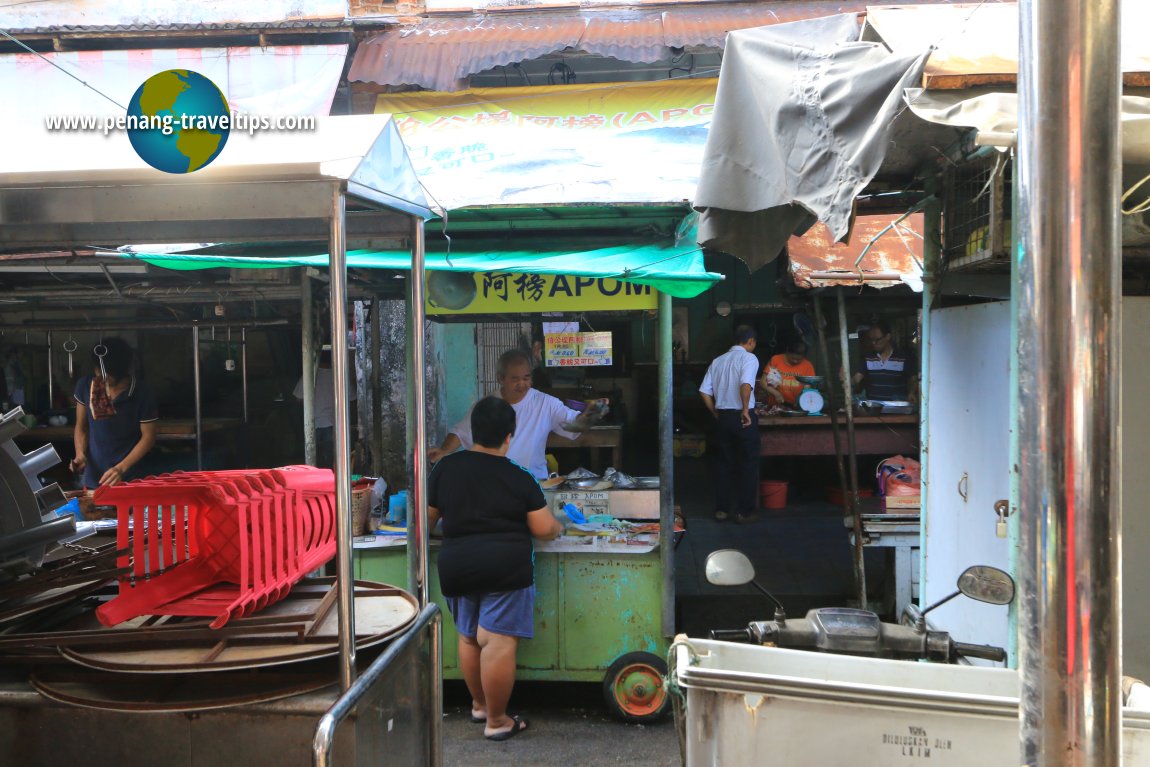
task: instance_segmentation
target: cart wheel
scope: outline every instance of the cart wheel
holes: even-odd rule
[[[648,652],[633,652],[624,655],[614,661],[606,672],[603,683],[604,698],[608,709],[613,715],[626,722],[637,723],[647,723],[657,720],[666,714],[669,700],[666,687],[667,666],[662,658]]]

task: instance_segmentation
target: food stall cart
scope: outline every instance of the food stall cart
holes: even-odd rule
[[[720,278],[703,273],[697,247],[680,247],[687,264],[680,275],[690,283],[676,288],[665,258],[678,251],[667,247],[660,258],[637,249],[631,257],[634,264],[660,262],[664,289],[658,294],[660,427],[658,480],[640,489],[600,489],[584,491],[558,488],[545,491],[554,512],[562,518],[562,505],[572,502],[586,514],[600,514],[639,523],[633,527],[583,535],[568,534],[552,542],[536,543],[535,575],[536,581],[535,638],[520,647],[518,678],[561,681],[601,681],[610,711],[629,721],[643,721],[662,715],[667,699],[663,681],[665,653],[674,628],[673,545],[662,544],[674,540],[671,410],[670,291],[700,292]],[[369,535],[356,539],[357,573],[363,578],[398,582],[407,569],[412,544],[399,537]],[[548,446],[587,447],[612,451],[612,464],[619,464],[619,427],[589,429],[579,440],[553,439]],[[574,259],[558,266],[552,258],[550,264],[559,275],[569,268],[594,276],[625,273],[616,260],[588,270]],[[447,678],[460,678],[454,630],[445,628],[444,671]],[[430,585],[433,601],[442,602],[433,566]],[[429,555],[434,565],[439,545],[433,540]],[[456,269],[464,268],[462,256],[451,256]],[[527,273],[531,267],[520,262],[516,271]]]
[[[8,251],[122,245],[126,239],[147,242],[194,242],[208,236],[221,241],[329,241],[333,333],[340,336],[346,326],[346,248],[349,240],[386,236],[411,238],[413,274],[423,274],[423,220],[433,215],[389,115],[325,118],[314,132],[231,136],[232,147],[217,162],[191,176],[175,177],[148,168],[125,141],[110,141],[97,134],[46,134],[35,129],[18,142],[26,151],[8,154],[0,170],[0,249]],[[368,670],[367,679],[406,685],[403,727],[394,729],[374,717],[354,716],[349,727],[336,728],[368,691],[356,683],[353,583],[351,577],[350,483],[347,402],[339,372],[335,392],[337,543],[335,605],[338,621],[338,680],[347,697],[332,687],[313,695],[197,717],[179,713],[148,713],[148,727],[140,727],[140,714],[88,708],[81,711],[47,702],[19,679],[0,682],[0,736],[7,745],[3,749],[31,763],[93,762],[127,764],[185,764],[245,760],[255,763],[308,764],[312,759],[312,726],[331,708],[315,741],[316,760],[327,760],[333,745],[347,762],[374,762],[381,751],[411,755],[413,761],[440,764],[439,729],[442,705],[439,679],[437,615],[433,607],[420,616],[418,642],[406,641],[403,674],[381,677],[378,664],[398,655],[389,652]],[[422,325],[416,333],[414,391],[422,397]],[[417,445],[416,509],[422,504],[423,447]],[[347,371],[347,346],[338,343],[332,353],[335,371]],[[107,734],[134,731],[131,741]],[[427,677],[413,688],[407,681]]]

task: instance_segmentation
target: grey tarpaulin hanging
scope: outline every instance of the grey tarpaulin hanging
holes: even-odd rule
[[[701,212],[699,243],[744,259],[752,271],[775,259],[791,234],[800,234],[817,220],[827,223],[837,241],[848,236],[854,200],[878,170],[887,151],[895,115],[903,108],[902,89],[917,84],[930,51],[924,50],[913,55],[893,54],[882,44],[859,41],[858,15],[852,13],[729,33],[714,113],[694,205]]]

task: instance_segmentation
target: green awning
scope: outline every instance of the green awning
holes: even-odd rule
[[[579,252],[559,251],[472,251],[446,253],[430,251],[426,256],[425,269],[435,271],[528,273],[533,274],[557,274],[597,278],[608,278],[651,287],[674,297],[689,298],[699,295],[721,280],[724,276],[705,271],[702,251],[691,239],[677,244],[618,246]],[[281,257],[173,254],[117,253],[120,258],[142,261],[154,266],[176,270],[194,270],[214,268],[250,268],[327,267],[329,254]],[[408,251],[355,250],[347,253],[347,268],[410,270],[411,257]]]

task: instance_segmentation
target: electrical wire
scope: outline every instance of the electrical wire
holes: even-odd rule
[[[65,69],[58,64],[32,48],[3,29],[0,29],[0,35],[6,38],[44,61],[88,88],[126,112],[126,108],[110,96],[69,71]]]

